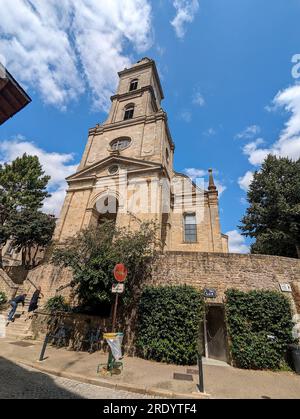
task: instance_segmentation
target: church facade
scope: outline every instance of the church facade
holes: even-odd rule
[[[206,191],[203,179],[196,183],[184,175],[176,172],[173,167],[175,146],[169,129],[167,115],[160,106],[164,95],[154,60],[144,58],[129,69],[125,69],[119,73],[120,80],[116,94],[111,98],[112,104],[107,120],[89,131],[88,139],[80,165],[76,173],[67,179],[68,188],[59,223],[55,233],[56,243],[63,243],[67,238],[72,237],[85,228],[96,225],[105,219],[114,220],[117,226],[128,226],[135,230],[142,222],[155,221],[159,227],[159,235],[165,251],[174,251],[228,253],[228,237],[221,233],[219,215],[218,191],[214,183],[212,171],[209,171],[209,184]]]

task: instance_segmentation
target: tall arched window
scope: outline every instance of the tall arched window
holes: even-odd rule
[[[138,79],[135,79],[131,81],[129,90],[130,92],[133,91],[137,90],[138,86]]]
[[[127,105],[125,109],[124,120],[128,120],[133,118],[134,114],[134,104],[131,104]]]
[[[184,217],[184,239],[185,243],[196,243],[197,241],[197,229],[196,214],[192,213],[193,214],[185,214]]]

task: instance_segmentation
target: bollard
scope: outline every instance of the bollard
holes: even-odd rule
[[[201,356],[198,352],[197,359],[198,357],[198,361],[199,379],[199,383],[198,388],[201,393],[204,393],[204,376],[203,371],[202,354]]]
[[[46,349],[50,336],[50,334],[46,334],[46,335],[43,345],[40,356],[39,361],[40,362],[42,362],[44,359],[44,357]]]

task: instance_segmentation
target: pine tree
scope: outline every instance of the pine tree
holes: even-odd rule
[[[263,164],[261,170],[255,173],[248,194],[248,200],[250,205],[245,215],[242,220],[243,225],[239,227],[243,232],[242,234],[256,239],[256,243],[252,247],[252,253],[258,253],[273,254],[281,256],[297,257],[300,258],[300,159],[297,161],[293,161],[287,158],[278,158],[270,154]]]
[[[29,212],[36,213],[42,207],[44,199],[50,196],[47,191],[47,185],[50,177],[46,176],[39,161],[38,157],[25,155],[21,157],[16,158],[13,162],[0,165],[0,267],[2,267],[2,250],[7,241],[15,233],[12,229],[12,220],[18,213],[25,215]],[[22,222],[26,224],[28,218],[24,217]]]

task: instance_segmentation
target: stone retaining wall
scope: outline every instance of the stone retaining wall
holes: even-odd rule
[[[146,284],[161,285],[174,285],[185,284],[192,285],[199,289],[208,288],[215,288],[218,292],[217,302],[222,302],[224,298],[224,292],[229,288],[234,288],[245,291],[256,289],[267,289],[280,291],[280,283],[291,284],[294,291],[294,299],[299,309],[300,301],[300,260],[280,257],[257,255],[225,254],[185,252],[168,252],[160,257],[153,270],[152,278],[148,280]],[[72,279],[72,273],[67,269],[61,269],[49,264],[44,264],[29,272],[28,280],[42,287],[43,292],[47,298],[55,295],[58,288],[67,285]],[[67,297],[71,294],[69,287],[58,293]]]
[[[218,303],[222,303],[225,296],[224,294],[227,289],[234,288],[244,291],[258,289],[275,290],[280,291],[280,283],[289,284],[293,287],[293,308],[299,312],[300,295],[296,293],[300,290],[300,260],[280,257],[257,255],[225,254],[170,252],[161,256],[154,270],[152,278],[150,282],[154,285],[174,285],[185,284],[194,286],[199,289],[208,288],[212,288],[217,290],[217,300],[212,300]],[[288,295],[292,298],[292,294],[286,293]]]
[[[45,337],[46,333],[51,332],[53,333],[58,326],[64,326],[71,330],[71,336],[69,344],[71,348],[78,349],[78,345],[84,338],[89,329],[101,328],[102,333],[110,331],[110,319],[103,318],[95,316],[91,316],[82,314],[61,314],[57,316],[54,324],[50,327],[50,321],[53,321],[53,315],[41,310],[36,313],[31,324],[31,330],[33,338],[41,340]]]
[[[144,285],[191,285],[199,289],[208,288],[216,289],[218,298],[207,301],[213,303],[224,303],[225,291],[230,288],[234,288],[244,291],[259,289],[280,291],[280,284],[291,284],[293,293],[285,293],[290,299],[294,314],[298,313],[296,322],[298,322],[300,311],[300,260],[280,257],[256,255],[225,254],[185,252],[168,252],[160,257],[153,269],[152,277],[145,281]],[[44,300],[40,303],[40,307],[51,297],[55,295],[64,295],[67,299],[72,300],[71,291],[68,287],[57,293],[57,289],[68,284],[72,279],[72,273],[67,269],[61,269],[49,264],[44,264],[30,272],[24,286],[29,294],[34,291],[34,286],[40,285],[44,294]],[[134,347],[135,327],[137,316],[137,300],[132,308],[125,313],[118,313],[121,321],[120,330],[126,330],[126,346],[128,350]],[[0,280],[0,291],[6,282]],[[80,321],[77,327],[81,328]],[[101,322],[105,320],[97,318]],[[106,318],[106,326],[109,326]],[[300,334],[300,322],[298,329]]]
[[[6,273],[4,270],[0,269],[0,291],[1,291],[5,293],[8,300],[9,300],[14,297],[18,289],[18,285],[16,285]]]

